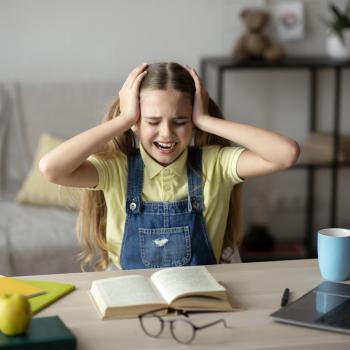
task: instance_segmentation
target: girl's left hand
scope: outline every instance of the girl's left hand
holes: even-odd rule
[[[195,70],[187,65],[184,66],[191,75],[194,81],[196,90],[195,95],[193,107],[192,119],[195,126],[201,129],[201,123],[205,118],[208,114],[208,110],[209,96],[207,91],[202,81]]]

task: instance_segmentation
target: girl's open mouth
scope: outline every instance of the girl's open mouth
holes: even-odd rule
[[[153,143],[157,148],[158,149],[163,153],[164,153],[168,154],[173,152],[177,144],[176,142],[167,143],[159,142],[153,142]]]

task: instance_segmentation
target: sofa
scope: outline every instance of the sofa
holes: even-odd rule
[[[6,82],[0,84],[0,274],[10,276],[77,272],[81,269],[76,255],[80,250],[75,231],[77,212],[52,203],[44,204],[29,199],[18,201],[18,194],[23,188],[24,184],[37,164],[33,164],[41,135],[47,133],[61,139],[66,139],[100,122],[112,98],[119,89],[117,82],[78,82],[34,83]],[[39,193],[42,189],[37,187],[34,194]]]

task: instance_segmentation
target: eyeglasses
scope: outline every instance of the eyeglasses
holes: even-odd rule
[[[197,331],[213,326],[222,322],[225,328],[232,328],[226,325],[225,319],[220,319],[210,323],[201,326],[197,326],[193,324],[190,320],[184,319],[165,320],[158,314],[167,310],[172,312],[174,311],[178,314],[189,317],[188,313],[184,311],[170,308],[161,308],[144,313],[138,316],[141,326],[144,332],[149,336],[154,338],[158,338],[163,332],[165,323],[170,323],[170,330],[173,337],[176,341],[182,344],[188,344],[192,342],[195,337]]]

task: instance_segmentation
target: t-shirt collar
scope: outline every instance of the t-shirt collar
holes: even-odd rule
[[[146,152],[141,143],[140,144],[140,151],[145,167],[145,174],[151,179],[153,178],[166,169],[169,169],[171,173],[174,173],[180,177],[183,173],[184,169],[186,165],[188,153],[188,147],[184,151],[176,161],[167,166],[163,166],[157,162]]]

